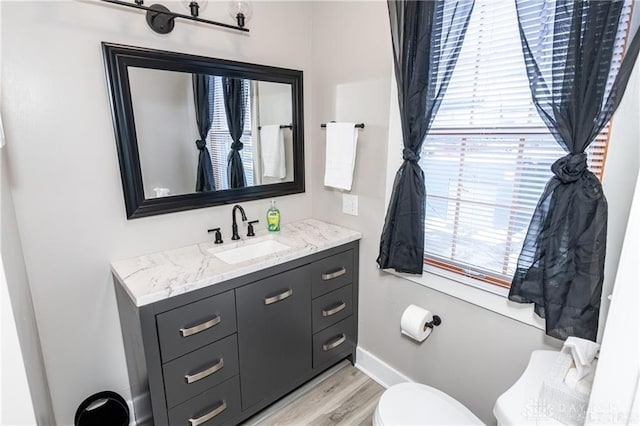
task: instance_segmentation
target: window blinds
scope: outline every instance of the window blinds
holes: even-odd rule
[[[214,83],[214,89],[210,94],[210,100],[213,104],[213,123],[209,133],[209,148],[215,181],[216,190],[229,189],[227,170],[227,159],[230,152],[233,141],[230,135],[227,122],[222,85],[222,77],[213,77]],[[254,183],[253,164],[252,133],[251,99],[251,84],[242,85],[245,89],[244,94],[246,101],[245,117],[243,134],[241,140],[244,146],[240,153],[242,159],[247,185],[252,187]]]
[[[541,120],[531,99],[518,30],[518,21],[514,1],[476,0],[465,40],[447,91],[423,148],[420,164],[425,172],[427,196],[425,228],[425,262],[508,287],[515,270],[516,263],[533,211],[546,184],[552,175],[550,165],[565,154]],[[603,173],[609,132],[609,124],[588,149],[589,168],[601,178]],[[625,10],[627,19],[620,26],[614,63],[619,65],[625,44],[630,10],[628,5]]]

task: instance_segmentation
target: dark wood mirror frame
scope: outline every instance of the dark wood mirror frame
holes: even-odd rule
[[[301,71],[158,50],[102,42],[102,46],[108,83],[110,91],[113,120],[123,188],[127,218],[129,219],[252,200],[305,192],[304,171],[303,101],[303,75]],[[147,199],[144,194],[138,146],[128,74],[128,67],[134,67],[241,78],[271,82],[290,84],[292,96],[292,123],[294,172],[293,181],[240,188],[206,192],[200,192]]]

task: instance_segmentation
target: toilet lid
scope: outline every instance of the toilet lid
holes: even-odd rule
[[[426,385],[415,383],[402,383],[391,387],[384,392],[379,402],[376,415],[379,422],[385,425],[423,425],[427,424],[448,425],[482,425],[484,424],[462,404],[445,393]]]

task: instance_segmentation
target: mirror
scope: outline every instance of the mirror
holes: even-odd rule
[[[304,181],[302,72],[293,70],[113,44],[102,43],[111,96],[115,131],[127,215],[128,219],[190,209],[304,192]]]

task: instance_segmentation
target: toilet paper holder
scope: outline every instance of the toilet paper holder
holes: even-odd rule
[[[425,332],[427,328],[429,328],[433,329],[435,325],[436,326],[439,326],[442,322],[441,318],[437,315],[433,315],[432,321],[430,322],[425,323],[424,328]]]

